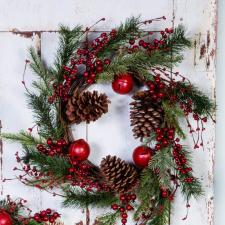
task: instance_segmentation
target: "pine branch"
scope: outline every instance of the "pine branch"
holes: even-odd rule
[[[155,204],[160,197],[161,192],[160,185],[157,175],[149,168],[147,168],[142,171],[140,179],[140,185],[137,191],[137,194],[138,198],[140,201],[141,202],[136,211],[134,215],[134,219],[136,220],[137,219],[144,213],[152,212],[151,211],[151,209],[155,207]]]
[[[30,132],[20,131],[18,134],[4,133],[0,136],[3,138],[10,141],[14,142],[18,142],[23,145],[32,146],[36,146],[38,144],[42,143],[42,139],[37,138],[33,136]]]
[[[103,215],[104,216],[99,217],[95,220],[94,225],[115,225],[116,223],[117,217],[118,219],[119,213],[117,212],[113,213],[111,213]]]
[[[62,67],[63,65],[67,65],[80,44],[80,38],[82,30],[82,26],[77,26],[71,30],[69,27],[61,25],[60,27],[59,34],[59,45],[56,56],[54,64],[56,68],[52,68],[52,71],[56,77],[57,83],[60,83],[63,79],[63,73],[64,71]]]
[[[178,54],[178,55],[184,50],[191,47],[191,43],[190,39],[186,38],[185,31],[185,29],[183,25],[177,25],[179,26],[175,28],[173,34],[169,35],[169,36],[166,40],[164,45],[161,47],[163,48],[167,47],[171,49],[173,54]]]
[[[160,203],[159,201],[159,205],[161,209],[162,210],[158,210],[160,211],[155,215],[154,216],[148,223],[148,225],[167,225],[169,221],[170,215],[170,202],[169,200],[164,198],[165,199],[161,199]]]
[[[57,139],[61,138],[64,132],[63,127],[58,125],[61,125],[57,123],[56,114],[57,116],[56,108],[48,102],[48,97],[43,93],[38,94],[40,95],[32,94],[27,94],[28,98],[28,102],[29,106],[33,112],[34,113],[35,123],[38,124],[39,128],[39,135],[44,138],[46,139],[50,137],[57,140]]]
[[[69,163],[67,158],[54,156],[46,156],[37,151],[36,148],[24,145],[23,148],[25,152],[24,156],[22,159],[26,164],[28,163],[32,165],[35,165],[38,169],[40,171],[44,173],[47,172],[51,172],[54,176],[58,178],[63,177],[68,174],[68,170],[70,167],[70,163]]]
[[[176,132],[181,138],[185,139],[185,134],[179,124],[179,119],[184,117],[184,113],[183,112],[178,106],[173,104],[174,105],[169,104],[169,102],[165,100],[165,101],[162,102],[163,105],[164,115],[166,126],[170,127],[171,128],[175,128]]]
[[[178,82],[175,90],[176,94],[181,102],[186,102],[190,99],[193,103],[193,112],[199,115],[204,116],[209,116],[215,109],[216,108],[214,102],[207,96],[199,90],[194,86],[187,83],[184,83]],[[185,91],[180,91],[183,90]]]
[[[111,64],[104,69],[104,72],[98,75],[98,82],[105,81],[106,79],[109,80],[113,80],[115,74],[130,72],[141,74],[144,70],[145,71],[145,75],[148,74],[148,70],[156,66],[168,67],[170,68],[180,62],[181,58],[182,57],[175,57],[171,59],[171,55],[167,54],[160,55],[160,51],[156,51],[150,55],[143,51],[139,51],[133,54],[119,55],[115,57]]]
[[[129,40],[138,34],[140,30],[139,29],[140,18],[138,17],[131,17],[126,20],[125,23],[121,24],[117,29],[116,27],[117,34],[115,38],[110,40],[107,46],[101,51],[96,55],[100,58],[109,57],[113,55],[118,49],[121,46],[127,43],[128,43]]]
[[[31,59],[30,66],[34,73],[37,75],[45,82],[46,86],[48,86],[48,82],[50,81],[53,76],[49,70],[48,69],[44,62],[43,62],[41,58],[37,53],[36,51],[32,46],[29,50],[30,55]]]
[[[186,175],[181,173],[179,175],[181,189],[182,193],[186,198],[188,200],[192,197],[197,198],[203,195],[204,192],[203,191],[200,181],[196,178],[194,176],[190,171],[188,175],[188,176],[194,178],[193,182],[189,183],[184,181],[184,180],[186,177]],[[184,154],[187,160],[185,167],[191,167],[192,163],[191,152],[184,146],[183,145],[182,151]]]
[[[174,171],[176,168],[176,166],[173,160],[171,153],[171,149],[169,148],[164,148],[157,152],[156,153],[153,157],[149,163],[149,169],[151,169],[153,171],[157,171],[157,175],[160,186],[171,190],[171,179],[170,175],[168,171]]]
[[[63,206],[68,207],[84,208],[88,205],[89,206],[90,205],[96,207],[102,207],[109,206],[113,203],[117,202],[119,200],[115,197],[114,197],[112,193],[98,192],[88,192],[85,190],[74,188],[67,186],[64,190],[64,195],[66,195],[65,200],[64,198]]]

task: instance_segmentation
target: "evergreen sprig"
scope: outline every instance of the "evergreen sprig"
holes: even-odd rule
[[[39,171],[45,173],[50,171],[54,176],[59,178],[62,177],[63,177],[68,174],[68,170],[70,167],[71,166],[67,158],[63,157],[52,156],[52,157],[41,154],[43,153],[38,152],[36,148],[31,146],[23,145],[24,152],[24,156],[22,159],[26,164],[29,163],[32,165],[35,165],[38,169]]]
[[[198,88],[193,85],[189,85],[191,84],[189,83],[178,82],[175,89],[175,92],[181,102],[186,102],[190,99],[193,103],[193,112],[199,115],[204,116],[209,116],[214,112],[216,107],[214,102],[211,100],[209,98],[206,94],[202,93]],[[186,90],[184,91],[179,91],[181,90]]]
[[[62,76],[64,71],[62,67],[63,65],[67,66],[70,61],[70,60],[77,49],[80,46],[81,42],[80,38],[82,33],[82,26],[77,26],[72,29],[66,26],[62,25],[61,24],[59,31],[59,45],[55,59],[54,63],[54,67],[51,68],[55,76],[56,80],[58,84],[63,80],[63,76]]]
[[[97,218],[95,221],[94,225],[115,225],[116,223],[117,217],[118,219],[119,213],[117,212],[113,212],[115,213],[109,213]]]
[[[190,172],[189,171],[189,176],[194,178],[193,182],[189,183],[188,182],[184,182],[185,177],[186,179],[185,175],[180,173],[180,175],[179,176],[181,189],[183,196],[185,196],[188,201],[191,197],[197,198],[196,199],[203,195],[204,193],[203,189],[202,188],[201,182]],[[191,167],[192,165],[192,155],[190,151],[187,147],[183,146],[182,151],[184,154],[187,160],[186,165],[186,167]]]
[[[139,34],[140,29],[139,25],[140,21],[140,18],[138,17],[130,17],[116,29],[117,33],[115,38],[110,40],[107,46],[100,51],[97,56],[100,58],[109,57],[113,56],[116,51],[121,47],[119,46],[124,46],[124,44],[128,43],[129,40],[135,36]]]
[[[185,139],[185,134],[183,130],[180,126],[180,122],[179,120],[184,117],[184,113],[183,112],[177,104],[171,104],[167,101],[165,99],[162,103],[164,112],[164,116],[165,124],[166,126],[171,128],[175,128],[176,132],[181,138]]]
[[[38,138],[34,136],[29,132],[23,131],[23,130],[16,134],[8,133],[6,133],[2,134],[1,137],[12,142],[18,142],[23,145],[30,146],[37,146],[35,145],[40,144],[42,143],[42,139]]]
[[[100,192],[88,192],[85,190],[71,187],[67,186],[68,187],[65,187],[63,191],[65,196],[63,203],[63,206],[67,207],[71,207],[84,208],[87,206],[102,207],[108,206],[112,204],[113,203],[118,202],[118,200],[112,193]]]

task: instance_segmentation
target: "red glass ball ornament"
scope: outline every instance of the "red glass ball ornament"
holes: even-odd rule
[[[0,225],[13,225],[12,220],[10,216],[7,212],[3,211],[0,210]]]
[[[72,161],[83,161],[87,159],[90,153],[90,149],[89,145],[86,141],[82,139],[79,139],[71,143],[70,147],[69,148],[69,155]]]
[[[129,74],[121,74],[115,77],[113,82],[112,83],[112,87],[115,92],[121,94],[126,94],[128,93],[133,89],[134,83],[132,76]]]
[[[139,167],[147,167],[150,160],[151,160],[152,156],[152,149],[146,146],[140,146],[136,148],[133,153],[133,160],[136,166],[137,165]]]

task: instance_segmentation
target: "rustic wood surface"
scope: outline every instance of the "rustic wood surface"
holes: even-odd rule
[[[98,25],[97,31],[107,31],[131,15],[140,15],[144,19],[158,17],[163,15],[167,17],[167,22],[154,24],[151,30],[166,26],[172,27],[182,23],[186,26],[188,35],[193,41],[193,49],[185,51],[185,59],[179,68],[174,68],[187,76],[197,85],[211,97],[215,99],[215,68],[217,8],[216,0],[162,0],[158,1],[150,0],[122,0],[118,1],[90,0],[79,1],[75,0],[67,0],[63,1],[57,0],[35,0],[0,0],[0,101],[1,105],[0,118],[2,125],[2,132],[14,132],[32,127],[32,118],[31,111],[27,109],[23,86],[21,82],[24,63],[28,56],[27,51],[28,47],[33,46],[37,48],[47,63],[51,63],[53,59],[57,45],[57,30],[59,24],[74,25],[78,23],[87,26],[93,23],[100,18],[105,17],[107,22]],[[132,137],[128,116],[128,104],[131,98],[114,94],[109,86],[100,85],[94,88],[106,92],[111,99],[110,112],[94,124],[88,125],[88,140],[91,145],[92,152],[90,157],[93,162],[98,163],[107,154],[115,154],[126,160],[131,160],[132,150],[139,144]],[[178,193],[171,215],[170,225],[213,225],[213,177],[215,134],[215,125],[210,122],[204,135],[205,141],[205,149],[193,150],[194,156],[194,168],[197,176],[201,178],[205,191],[205,195],[197,201],[192,199],[190,206],[188,220],[182,220],[186,213],[185,202]],[[60,209],[60,198],[51,196],[41,191],[26,187],[16,181],[12,181],[3,184],[3,196],[9,194],[26,198],[34,210],[49,207],[55,208],[63,214],[63,220],[66,225],[85,224],[86,220],[86,214],[80,210],[70,209]],[[3,143],[3,176],[9,178],[15,176],[15,171],[11,171],[16,165],[14,153],[21,150],[18,144]],[[86,138],[86,126],[73,127],[74,136]],[[106,210],[90,209],[91,224],[96,216]],[[28,70],[27,77],[28,86],[35,76]],[[193,147],[190,139],[185,143]],[[128,225],[135,224],[130,219]]]

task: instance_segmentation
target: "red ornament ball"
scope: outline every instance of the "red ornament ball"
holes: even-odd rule
[[[115,77],[113,82],[112,83],[112,87],[115,92],[121,94],[126,94],[133,90],[134,82],[132,76],[129,74],[121,74]]]
[[[146,146],[140,146],[136,148],[133,153],[133,160],[135,164],[139,167],[147,167],[150,160],[151,160],[152,156],[152,149]]]
[[[13,225],[12,220],[10,216],[7,212],[3,211],[0,210],[0,225]]]
[[[86,141],[82,139],[79,139],[71,143],[70,147],[69,148],[69,155],[72,161],[83,161],[87,159],[90,153],[90,149],[89,145]]]

